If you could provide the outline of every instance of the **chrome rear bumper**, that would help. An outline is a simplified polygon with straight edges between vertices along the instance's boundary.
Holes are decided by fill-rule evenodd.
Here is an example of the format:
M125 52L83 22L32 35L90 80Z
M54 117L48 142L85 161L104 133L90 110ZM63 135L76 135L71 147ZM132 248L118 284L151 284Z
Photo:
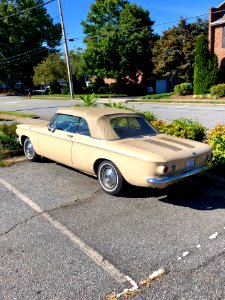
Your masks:
M181 180L185 178L202 172L208 169L208 167L206 166L196 169L194 169L190 171L177 175L169 177L159 178L147 178L147 182L153 184L164 184L171 183L176 181Z

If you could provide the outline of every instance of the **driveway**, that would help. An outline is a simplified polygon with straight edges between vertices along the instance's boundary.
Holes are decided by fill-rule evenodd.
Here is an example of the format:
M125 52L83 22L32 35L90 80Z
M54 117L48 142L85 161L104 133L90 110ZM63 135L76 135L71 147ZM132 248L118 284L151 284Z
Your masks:
M224 299L225 262L224 258L225 226L224 216L225 200L224 186L215 186L209 178L204 176L160 191L130 187L124 197L113 197L102 192L96 179L50 161L44 160L38 163L22 162L7 168L0 169L0 229L0 299L70 299L83 300L104 299L107 295L120 292L127 288L131 288L131 278L137 284L159 268L164 268L166 272L162 279L148 288L141 288L139 293L131 299Z

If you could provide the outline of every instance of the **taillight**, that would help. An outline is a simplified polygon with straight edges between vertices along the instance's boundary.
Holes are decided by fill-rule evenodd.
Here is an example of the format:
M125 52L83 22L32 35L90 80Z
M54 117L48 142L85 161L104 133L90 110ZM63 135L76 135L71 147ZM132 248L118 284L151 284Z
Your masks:
M169 169L168 165L165 165L163 169L163 172L164 174L168 173Z

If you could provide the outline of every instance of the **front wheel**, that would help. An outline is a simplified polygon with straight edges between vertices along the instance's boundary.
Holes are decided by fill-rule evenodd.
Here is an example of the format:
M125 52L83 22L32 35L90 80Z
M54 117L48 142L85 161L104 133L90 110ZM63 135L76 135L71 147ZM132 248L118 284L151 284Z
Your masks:
M26 157L28 160L34 162L32 161L37 161L39 157L35 151L33 147L33 145L30 139L31 138L26 138L24 142L24 153Z
M111 195L117 195L121 192L124 182L123 176L122 175L119 170L112 162L108 161L104 161L102 162L101 162L98 168L98 172L97 173L99 182L103 190L107 193Z

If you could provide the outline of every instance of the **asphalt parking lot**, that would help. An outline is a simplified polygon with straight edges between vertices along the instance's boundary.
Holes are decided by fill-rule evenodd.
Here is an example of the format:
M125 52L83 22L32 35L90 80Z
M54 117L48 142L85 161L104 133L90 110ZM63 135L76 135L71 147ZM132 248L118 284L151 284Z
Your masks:
M203 176L184 183L175 185L165 190L150 190L130 187L124 197L112 197L102 191L96 179L50 161L44 160L38 163L21 162L10 167L0 169L0 193L1 197L0 216L0 299L63 299L86 300L104 299L108 295L119 292L132 287L126 276L130 277L137 284L159 268L164 268L166 273L161 280L157 281L149 288L143 288L131 299L225 299L224 281L225 277L225 213L225 187L214 185L209 178Z

